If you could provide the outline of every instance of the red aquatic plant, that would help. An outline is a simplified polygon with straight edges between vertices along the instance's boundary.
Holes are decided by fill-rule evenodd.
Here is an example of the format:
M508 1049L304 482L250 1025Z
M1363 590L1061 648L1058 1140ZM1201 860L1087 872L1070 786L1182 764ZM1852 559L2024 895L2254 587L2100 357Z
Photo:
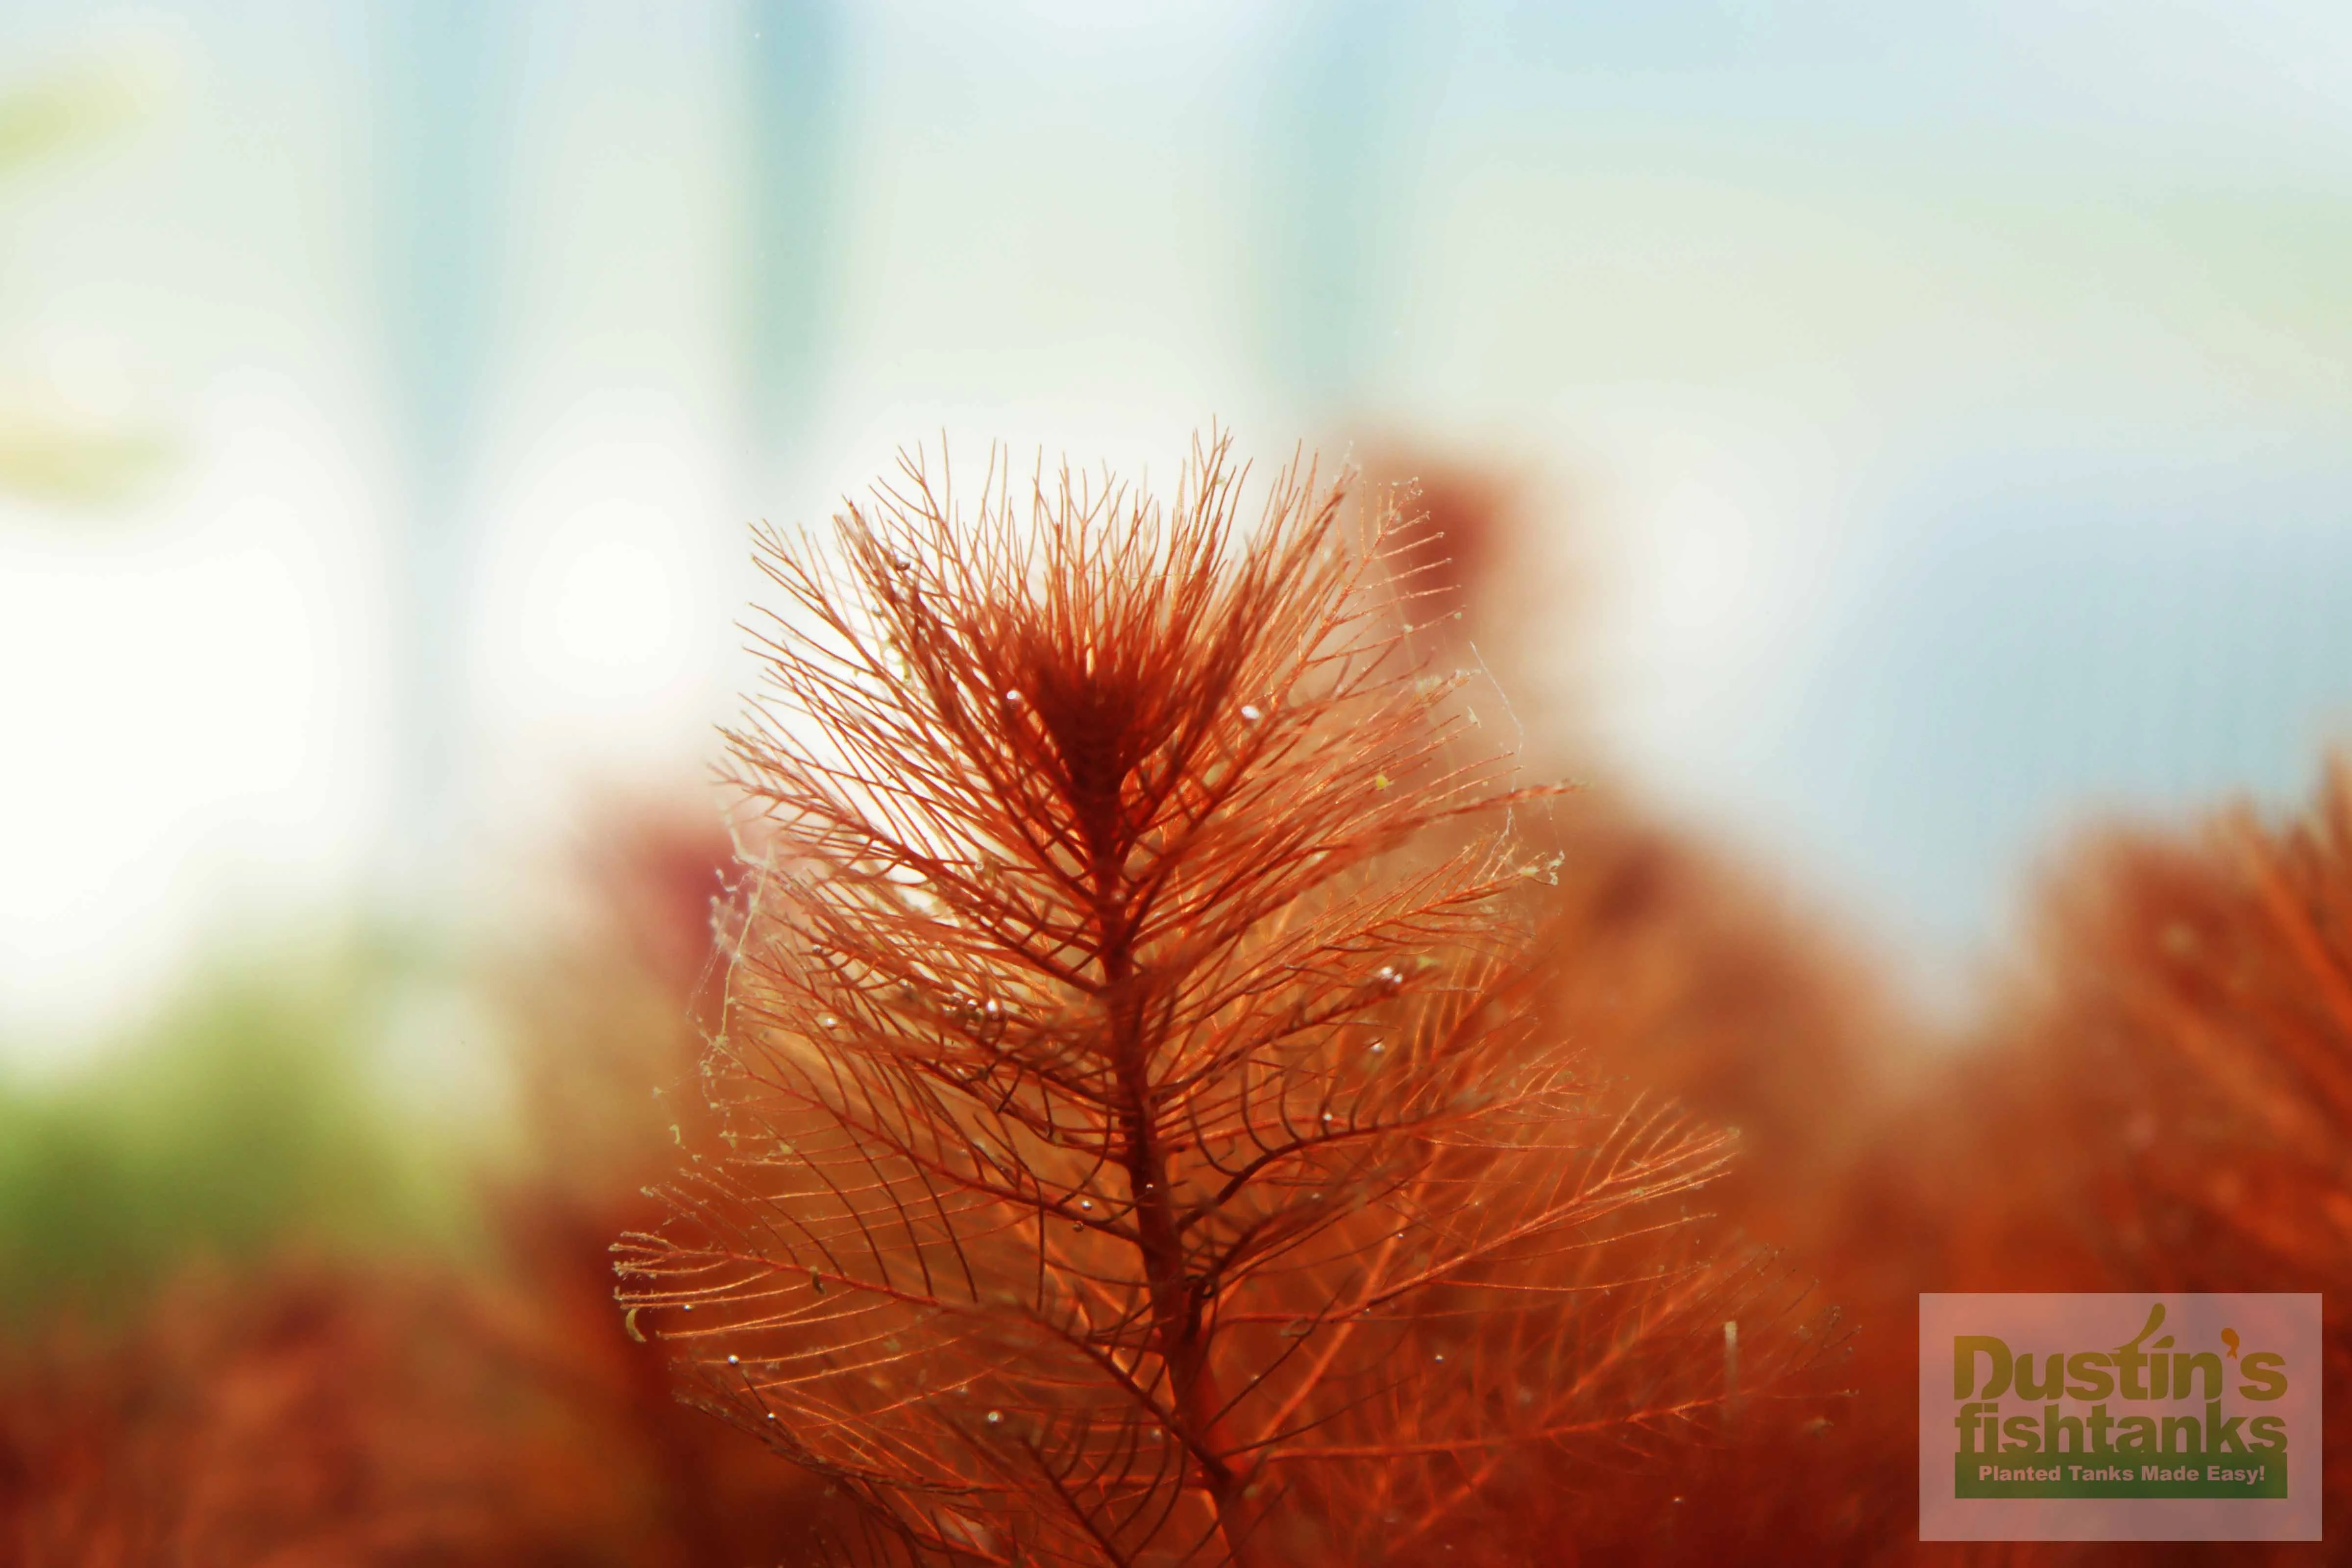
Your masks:
M2008 1052L2021 1101L2015 1157L2039 1172L2051 1198L2043 1209L2119 1288L2134 1289L2318 1291L2325 1297L2327 1488L2331 1510L2352 1493L2352 1342L2340 1306L2352 1291L2352 761L2336 760L2310 808L2277 822L2243 805L2214 815L2193 835L2113 832L2089 848L2053 889L2039 971L2013 1013Z
M2246 806L2221 813L2192 837L2117 833L2096 845L2054 894L2045 962L2018 1027L2045 1082L2061 1070L2068 1109L2102 1135L2068 1140L2064 1154L2081 1163L2077 1214L2103 1240L2111 1264L2153 1289L2352 1289L2352 765L2336 763L2310 812L2273 826Z
M2062 859L2045 891L2037 941L1974 1041L1928 1071L1907 1110L1888 1119L1852 1171L1821 1257L1832 1289L1863 1321L1899 1325L1921 1291L2320 1291L2326 1299L2326 1485L2331 1514L2352 1491L2352 1342L2336 1305L2352 1280L2352 770L2339 761L2308 811L2275 821L2241 805L2185 831L2108 827ZM1909 1333L1860 1335L1856 1384L1882 1394L1863 1400L1847 1475L1853 1506L1890 1561L1910 1555L1916 1494L1913 1409L1882 1392L1912 1386L1918 1366ZM1952 1561L2106 1562L2119 1547L2042 1543L1941 1550ZM2169 1547L2166 1562L2318 1561L2317 1547L2233 1543Z
M1529 931L1541 878L1513 826L1507 758L1465 756L1454 688L1415 666L1396 614L1430 555L1426 533L1383 508L1350 540L1339 487L1286 472L1254 531L1241 520L1242 480L1221 442L1198 452L1172 503L1065 476L1014 507L1010 478L992 470L970 517L919 462L839 519L835 548L769 534L762 563L787 602L765 647L772 692L733 740L743 787L764 810L763 847L706 1078L725 1128L669 1186L673 1217L620 1247L630 1319L678 1352L701 1397L861 1501L884 1547L959 1561L1095 1563L1503 1560L1510 1518L1608 1521L1638 1454L1705 1436L1741 1402L1761 1408L1808 1346L1764 1310L1743 1340L1729 1323L1769 1299L1763 1276L1717 1265L1681 1203L1723 1164L1722 1137L1595 1087L1569 1044L1533 1026ZM1530 1511L1518 1487L1569 1488Z

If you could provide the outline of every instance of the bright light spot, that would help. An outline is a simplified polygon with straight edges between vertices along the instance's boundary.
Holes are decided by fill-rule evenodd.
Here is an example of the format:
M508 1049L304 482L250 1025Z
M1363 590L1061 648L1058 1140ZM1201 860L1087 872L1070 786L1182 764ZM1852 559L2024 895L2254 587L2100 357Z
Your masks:
M597 504L576 514L549 544L533 574L523 613L533 669L551 684L580 697L642 695L665 686L681 675L688 653L687 614L691 593L670 521L656 511L625 502Z
M273 910L341 874L368 816L372 756L353 741L369 716L350 680L368 626L350 591L366 579L352 546L364 502L322 412L285 382L257 374L222 379L199 412L190 447L203 456L156 500L157 510L75 531L0 516L0 1069L69 1058L87 1031L132 1015L180 961L191 934L249 910ZM48 359L60 391L104 400L114 355L69 348Z
M1695 639L1714 639L1744 609L1743 590L1749 574L1749 521L1735 502L1701 484L1687 481L1675 486L1662 497L1652 521L1654 541L1654 612L1658 627L1686 650Z
M56 343L49 352L47 367L50 383L60 403L71 412L100 422L117 419L131 408L135 390L121 342L108 335L76 335Z
M1785 721L1780 682L1805 634L1811 564L1818 559L1806 514L1790 502L1803 475L1782 459L1693 432L1628 431L1619 448L1604 506L1614 557L1596 663L1596 730L1630 777L1672 809L1718 821L1754 819L1754 803L1740 794Z

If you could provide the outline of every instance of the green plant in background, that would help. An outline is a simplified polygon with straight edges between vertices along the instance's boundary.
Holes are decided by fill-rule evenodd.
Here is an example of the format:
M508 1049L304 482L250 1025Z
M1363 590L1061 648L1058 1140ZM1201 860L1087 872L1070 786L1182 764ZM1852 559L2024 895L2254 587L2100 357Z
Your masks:
M450 1140L432 1137L385 1105L373 1049L409 968L387 944L354 942L329 951L275 954L272 962L219 967L86 1073L52 1088L0 1089L0 1316L19 1319L60 1304L105 1311L136 1299L164 1276L198 1257L243 1263L289 1245L329 1249L460 1244L471 1230L465 1184Z
M0 494L11 494L48 506L87 509L118 506L132 500L172 466L177 446L166 430L152 424L70 407L63 398L0 392ZM116 133L148 114L169 72L152 47L112 50L8 88L0 88L0 198L16 179L38 165Z

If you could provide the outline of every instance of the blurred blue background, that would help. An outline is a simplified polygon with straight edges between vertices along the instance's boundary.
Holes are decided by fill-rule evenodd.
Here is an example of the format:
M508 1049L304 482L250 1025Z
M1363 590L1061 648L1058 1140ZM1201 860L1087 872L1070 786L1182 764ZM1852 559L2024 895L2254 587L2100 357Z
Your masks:
M2009 927L2035 858L2087 816L2303 789L2352 696L2352 11L2337 5L1368 4L482 4L313 0L146 7L0 5L0 1057L28 1079L88 1060L240 932L299 928L328 910L389 909L478 938L528 918L549 855L599 795L699 779L745 680L746 522L816 520L911 441L1007 442L1171 474L1193 429L1220 419L1259 458L1379 436L1526 476L1528 626L1528 710L1580 694L1559 746L1770 865L1879 944L1927 999L1960 997ZM462 1002L435 992L387 1013L423 1056L474 1038Z

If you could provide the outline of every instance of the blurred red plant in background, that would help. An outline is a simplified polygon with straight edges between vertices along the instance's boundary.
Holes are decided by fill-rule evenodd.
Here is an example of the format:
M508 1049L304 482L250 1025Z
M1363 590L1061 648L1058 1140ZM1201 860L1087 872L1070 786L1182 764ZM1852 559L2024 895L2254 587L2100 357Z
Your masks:
M1817 1246L1859 1148L1895 1101L1896 1061L1916 1051L1918 1029L1885 996L1869 965L1799 913L1787 897L1730 857L1647 811L1635 792L1608 781L1586 785L1573 809L1528 817L1522 829L1542 853L1537 868L1551 889L1541 900L1538 1014L1547 1031L1575 1045L1591 1070L1676 1102L1738 1134L1738 1158L1707 1196L1710 1207L1776 1247ZM1583 584L1573 514L1535 508L1536 495L1560 489L1491 460L1450 455L1391 438L1372 443L1367 469L1423 519L1432 544L1412 584L1435 616L1415 630L1433 662L1458 664L1489 724L1507 724L1528 752L1552 759L1589 752L1587 694L1561 672L1581 670L1594 657L1580 633ZM1539 689L1550 699L1529 709L1523 693Z
M628 1561L617 1500L593 1447L574 1441L562 1413L506 1356L518 1325L492 1297L452 1294L446 1280L384 1270L288 1267L258 1280L197 1275L182 1279L126 1335L100 1337L63 1330L14 1351L0 1414L0 1557L26 1568L69 1564L472 1563Z
M698 1057L713 912L733 850L712 808L622 802L590 825L586 875L565 905L585 918L509 955L495 984L518 1037L526 1153L521 1168L481 1180L487 1245L471 1257L370 1263L343 1255L296 1255L244 1274L201 1263L122 1322L61 1310L0 1356L0 1562L26 1563L545 1563L741 1568L801 1560L825 1510L821 1483L676 1399L661 1351L630 1336L612 1299L611 1237L659 1213L642 1189L699 1130L699 1096L675 1092Z

